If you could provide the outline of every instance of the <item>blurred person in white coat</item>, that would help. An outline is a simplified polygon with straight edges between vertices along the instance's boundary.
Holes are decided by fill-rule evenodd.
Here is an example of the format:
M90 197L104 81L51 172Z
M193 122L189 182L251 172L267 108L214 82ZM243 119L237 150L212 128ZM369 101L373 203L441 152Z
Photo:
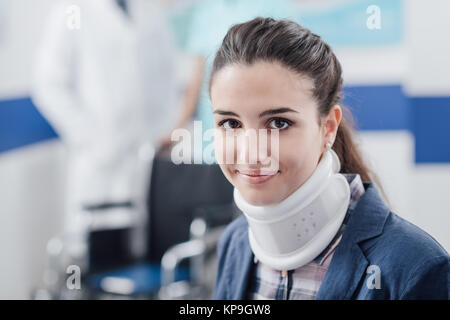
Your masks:
M58 2L50 13L37 57L32 96L35 103L56 130L68 148L69 156L67 200L67 208L64 223L64 234L72 237L69 248L72 256L83 255L86 251L85 231L95 223L100 228L105 221L112 228L130 224L145 225L145 210L146 184L149 180L150 167L142 158L150 159L152 152L168 133L176 117L175 46L161 6L154 0L73 0L69 2ZM108 210L109 218L102 222L96 222L86 213L95 209ZM133 248L136 255L142 255L146 247L141 236Z

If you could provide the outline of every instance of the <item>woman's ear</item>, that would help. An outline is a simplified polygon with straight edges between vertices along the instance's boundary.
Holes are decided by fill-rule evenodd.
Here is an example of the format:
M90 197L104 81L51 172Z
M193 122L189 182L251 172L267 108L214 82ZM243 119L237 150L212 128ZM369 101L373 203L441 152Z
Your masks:
M325 117L324 122L324 139L325 143L330 142L332 146L333 145L341 119L342 119L342 111L341 107L337 104L336 104L331 107L329 112L327 116Z

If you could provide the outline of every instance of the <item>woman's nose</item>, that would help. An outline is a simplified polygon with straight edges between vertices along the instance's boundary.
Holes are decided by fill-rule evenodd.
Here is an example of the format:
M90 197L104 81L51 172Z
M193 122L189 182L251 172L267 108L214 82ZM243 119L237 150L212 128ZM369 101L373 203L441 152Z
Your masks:
M237 164L243 164L265 166L270 165L273 153L277 151L278 147L278 139L273 137L273 134L266 129L246 129L236 136L236 142Z

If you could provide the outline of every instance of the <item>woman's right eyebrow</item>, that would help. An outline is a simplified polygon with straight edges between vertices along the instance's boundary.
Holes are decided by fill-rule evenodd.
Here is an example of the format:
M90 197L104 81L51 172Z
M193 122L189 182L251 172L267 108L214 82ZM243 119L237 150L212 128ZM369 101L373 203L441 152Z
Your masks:
M273 115L283 113L291 112L298 113L298 111L292 109L287 107L280 107L282 108L270 109L263 112L259 115L260 118L267 115ZM218 109L219 110L215 110L213 113L226 116L234 116L239 118L239 115L233 112L229 111L222 110Z
M219 110L215 110L213 113L226 116L234 116L239 118L239 115L233 112L229 111Z

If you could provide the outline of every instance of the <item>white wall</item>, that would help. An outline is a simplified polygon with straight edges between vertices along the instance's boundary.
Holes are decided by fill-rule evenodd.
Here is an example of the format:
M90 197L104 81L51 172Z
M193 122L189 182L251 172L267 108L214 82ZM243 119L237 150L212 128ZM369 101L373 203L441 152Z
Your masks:
M450 28L450 21L447 16L450 11L450 2L443 0L422 1L418 0L407 0L405 4L406 14L406 36L409 55L408 71L405 80L405 91L410 96L432 97L441 96L450 97L450 47L450 42L445 34ZM448 198L450 194L450 163L442 164L416 164L412 173L414 187L409 198L413 209L411 219L437 239L450 253L450 202ZM435 145L435 149L446 146ZM450 135L444 130L443 134ZM433 141L428 142L433 145Z
M31 77L32 57L34 50L39 39L48 9L55 0L41 0L37 1L29 0L9 0L7 3L8 12L4 34L0 41L0 99L7 97L13 97L27 95Z
M450 22L448 18L448 13L450 10L450 2L445 0L433 0L429 1L413 0L404 1L407 15L406 24L406 36L409 52L409 61L408 72L405 83L405 87L408 93L415 96L440 96L438 95L450 96L450 42L447 35L450 28Z
M57 139L0 154L0 299L25 299L29 297L31 289L40 284L45 264L45 246L49 238L60 231L63 205L65 150ZM0 99L6 99L27 96L29 90L34 49L37 44L46 13L52 1L14 0L7 3L8 10L5 30L0 42Z
M47 241L61 230L64 204L65 150L58 140L53 139L46 142L0 154L0 192L1 196L0 209L0 299L21 299L28 298L31 289L41 284L46 257L45 249Z

